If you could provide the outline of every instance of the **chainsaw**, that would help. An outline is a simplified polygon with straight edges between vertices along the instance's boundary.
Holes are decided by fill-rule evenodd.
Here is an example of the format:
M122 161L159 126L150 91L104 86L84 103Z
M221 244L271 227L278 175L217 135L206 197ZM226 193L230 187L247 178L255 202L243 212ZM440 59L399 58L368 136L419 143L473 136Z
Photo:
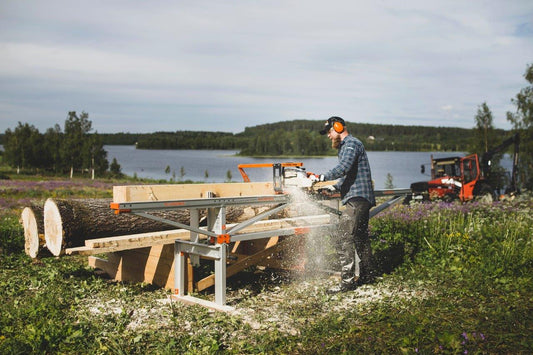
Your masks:
M316 200L340 200L340 192L331 190L326 187L332 185L335 181L315 182L311 178L301 162L290 162L288 163L245 164L240 164L238 168L245 182L250 182L249 176L245 173L244 168L273 167L273 185L275 193L280 194L284 193L293 188L298 188L303 189ZM316 201L316 204L328 212L340 215L339 210L322 204Z

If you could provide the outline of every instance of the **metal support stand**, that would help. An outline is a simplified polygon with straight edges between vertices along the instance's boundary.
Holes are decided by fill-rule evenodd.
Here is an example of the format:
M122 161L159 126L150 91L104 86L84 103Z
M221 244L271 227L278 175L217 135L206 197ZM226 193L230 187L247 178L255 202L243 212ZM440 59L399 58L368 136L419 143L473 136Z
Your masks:
M116 213L128 212L185 229L190 230L190 241L176 240L174 246L174 258L175 262L174 279L174 298L187 303L199 304L217 310L228 311L233 308L226 306L226 286L228 245L232 242L246 241L275 236L284 236L302 234L309 231L313 228L323 228L330 227L330 224L318 225L302 228L294 227L260 232L242 233L243 229L284 209L292 202L289 195L283 194L246 197L220 198L214 198L183 200L121 203L112 205ZM187 258L196 265L201 257L214 260L214 273L215 302L211 302L187 295ZM272 208L230 228L226 229L226 207L237 205L258 205L273 204ZM166 209L190 209L190 225L185 224L152 215L149 211ZM207 228L199 228L199 212L202 208L207 210ZM199 234L207 235L207 240L200 240Z

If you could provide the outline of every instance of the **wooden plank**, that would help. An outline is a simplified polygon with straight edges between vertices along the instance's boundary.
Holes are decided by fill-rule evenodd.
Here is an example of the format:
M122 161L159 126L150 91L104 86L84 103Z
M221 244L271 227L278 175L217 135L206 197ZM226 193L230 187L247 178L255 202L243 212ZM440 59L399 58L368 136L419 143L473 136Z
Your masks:
M144 233L96 239L89 239L85 241L85 246L93 248L103 248L127 246L134 248L139 248L159 244L171 244L175 239L189 240L190 236L190 231L182 229L177 229L165 231Z
M214 193L216 197L233 197L263 195L269 195L274 193L273 183L269 182L257 182L253 183L222 183L200 184L182 184L148 185L139 185L113 186L113 202L118 203L128 202L157 201L185 199L202 198L206 198L209 192Z
M100 248L96 249L91 247L83 246L82 247L68 248L65 249L65 254L68 255L89 255L87 256L98 254L102 254L117 251L116 248L112 247L108 248Z
M91 255L110 252L148 247L158 245L172 244L176 239L189 240L190 234L189 230L179 229L167 231L159 232L144 233L132 235L93 239L89 239L85 241L85 247L74 248L70 248L65 251L68 254ZM265 231L290 227L295 226L302 226L324 224L329 223L330 215L316 215L314 216L297 217L291 218L259 221L241 231L243 233ZM237 224L230 224L226 226L229 229ZM200 235L200 239L205 239L205 236ZM260 240L255 242L259 244Z

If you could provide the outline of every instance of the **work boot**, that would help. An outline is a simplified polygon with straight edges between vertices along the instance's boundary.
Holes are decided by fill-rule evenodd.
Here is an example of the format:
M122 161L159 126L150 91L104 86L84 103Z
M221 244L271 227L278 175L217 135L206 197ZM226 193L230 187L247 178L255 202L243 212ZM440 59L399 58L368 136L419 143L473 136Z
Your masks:
M358 286L375 283L374 282L376 281L376 277L374 272L368 272L360 277L356 282L357 286Z
M355 282L349 283L345 283L341 282L341 283L337 285L326 290L327 295L328 294L335 294L354 290L357 288L357 284Z

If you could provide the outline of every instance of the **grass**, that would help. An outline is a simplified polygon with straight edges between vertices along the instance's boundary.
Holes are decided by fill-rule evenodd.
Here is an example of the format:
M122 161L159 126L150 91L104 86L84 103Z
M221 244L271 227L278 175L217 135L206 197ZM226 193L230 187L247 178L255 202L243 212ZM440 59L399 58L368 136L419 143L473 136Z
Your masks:
M82 257L47 258L32 260L23 253L23 238L17 215L30 190L34 198L41 199L55 193L70 197L109 197L111 184L91 186L84 180L63 190L57 185L50 189L36 183L26 190L18 184L11 196L18 202L0 211L0 295L0 354L60 353L131 354L279 353L324 354L353 353L436 353L447 354L498 353L529 354L533 352L533 237L532 197L523 196L514 201L491 204L425 204L395 207L384 212L371 221L371 232L377 265L383 275L377 282L344 294L329 296L324 291L337 281L317 272L298 274L251 268L228 280L228 301L237 311L228 315L169 301L169 292L149 285L116 282L97 276ZM199 296L211 297L210 291Z

